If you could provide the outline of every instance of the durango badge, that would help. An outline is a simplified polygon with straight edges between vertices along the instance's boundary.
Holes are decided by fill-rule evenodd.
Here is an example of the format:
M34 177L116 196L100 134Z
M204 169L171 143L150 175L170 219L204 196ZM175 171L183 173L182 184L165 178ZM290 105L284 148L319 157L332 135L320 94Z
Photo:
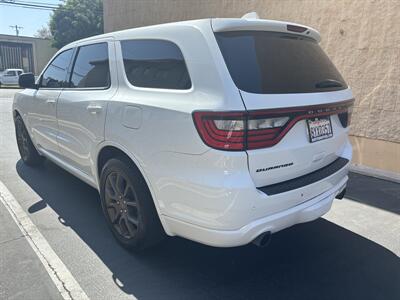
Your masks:
M265 168L257 169L256 172L263 172L268 171L273 169L277 169L291 166L293 165L293 162L290 162L290 163L278 165Z

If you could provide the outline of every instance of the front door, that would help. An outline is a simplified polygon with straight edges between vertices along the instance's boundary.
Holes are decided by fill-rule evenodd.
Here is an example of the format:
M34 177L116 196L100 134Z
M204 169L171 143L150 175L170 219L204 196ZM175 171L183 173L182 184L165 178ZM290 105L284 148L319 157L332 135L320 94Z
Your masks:
M43 150L50 153L50 154L57 155L59 151L57 140L58 128L56 116L56 111L58 99L65 82L67 74L67 70L71 61L73 50L69 49L61 53L51 62L42 76L40 81L38 90L33 95L32 107L30 109L28 115L28 121L31 127L33 138L39 150Z

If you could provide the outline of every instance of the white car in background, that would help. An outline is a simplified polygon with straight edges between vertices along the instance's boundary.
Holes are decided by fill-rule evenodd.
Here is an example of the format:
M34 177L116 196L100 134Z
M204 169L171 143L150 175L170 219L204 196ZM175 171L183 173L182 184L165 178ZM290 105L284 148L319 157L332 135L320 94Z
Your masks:
M24 72L23 69L7 69L0 73L0 86L3 85L18 85L19 75L20 75Z
M28 165L38 165L46 157L98 190L106 220L113 234L122 245L131 249L143 249L155 244L166 234L180 236L209 245L221 247L239 246L252 242L261 246L266 245L271 234L295 224L314 220L330 210L333 199L343 197L348 178L347 174L352 152L348 137L353 95L340 74L319 45L320 34L312 28L292 23L254 19L204 19L138 28L109 33L80 40L63 47L50 62L35 83L32 74L21 74L20 84L27 89L16 94L13 105L17 141L22 160Z

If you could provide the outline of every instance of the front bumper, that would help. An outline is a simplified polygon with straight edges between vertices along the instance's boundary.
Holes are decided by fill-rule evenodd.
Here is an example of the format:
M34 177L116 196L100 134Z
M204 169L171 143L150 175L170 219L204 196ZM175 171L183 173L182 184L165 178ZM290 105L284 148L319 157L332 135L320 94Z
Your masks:
M237 230L216 230L203 227L182 221L168 216L164 216L164 220L168 225L169 231L176 235L208 245L219 247L233 247L247 244L254 240L260 234L268 231L273 233L289 227L293 225L314 220L320 217L329 211L335 196L341 193L344 189L348 180L348 176L345 176L342 180L329 190L309 200L298 205L277 213L253 221Z

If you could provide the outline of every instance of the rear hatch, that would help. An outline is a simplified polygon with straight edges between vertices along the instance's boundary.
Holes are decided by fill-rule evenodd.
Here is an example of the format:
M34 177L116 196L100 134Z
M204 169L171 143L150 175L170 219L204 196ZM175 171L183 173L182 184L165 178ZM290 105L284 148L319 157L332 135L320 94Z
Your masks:
M330 164L339 157L347 142L348 123L352 102L352 95L344 80L331 61L318 44L319 38L315 31L304 27L273 23L272 30L268 30L268 23L260 21L261 26L236 26L232 29L217 22L213 23L215 36L229 72L240 93L248 114L247 127L247 148L249 170L256 186L260 187L293 179L310 173Z

